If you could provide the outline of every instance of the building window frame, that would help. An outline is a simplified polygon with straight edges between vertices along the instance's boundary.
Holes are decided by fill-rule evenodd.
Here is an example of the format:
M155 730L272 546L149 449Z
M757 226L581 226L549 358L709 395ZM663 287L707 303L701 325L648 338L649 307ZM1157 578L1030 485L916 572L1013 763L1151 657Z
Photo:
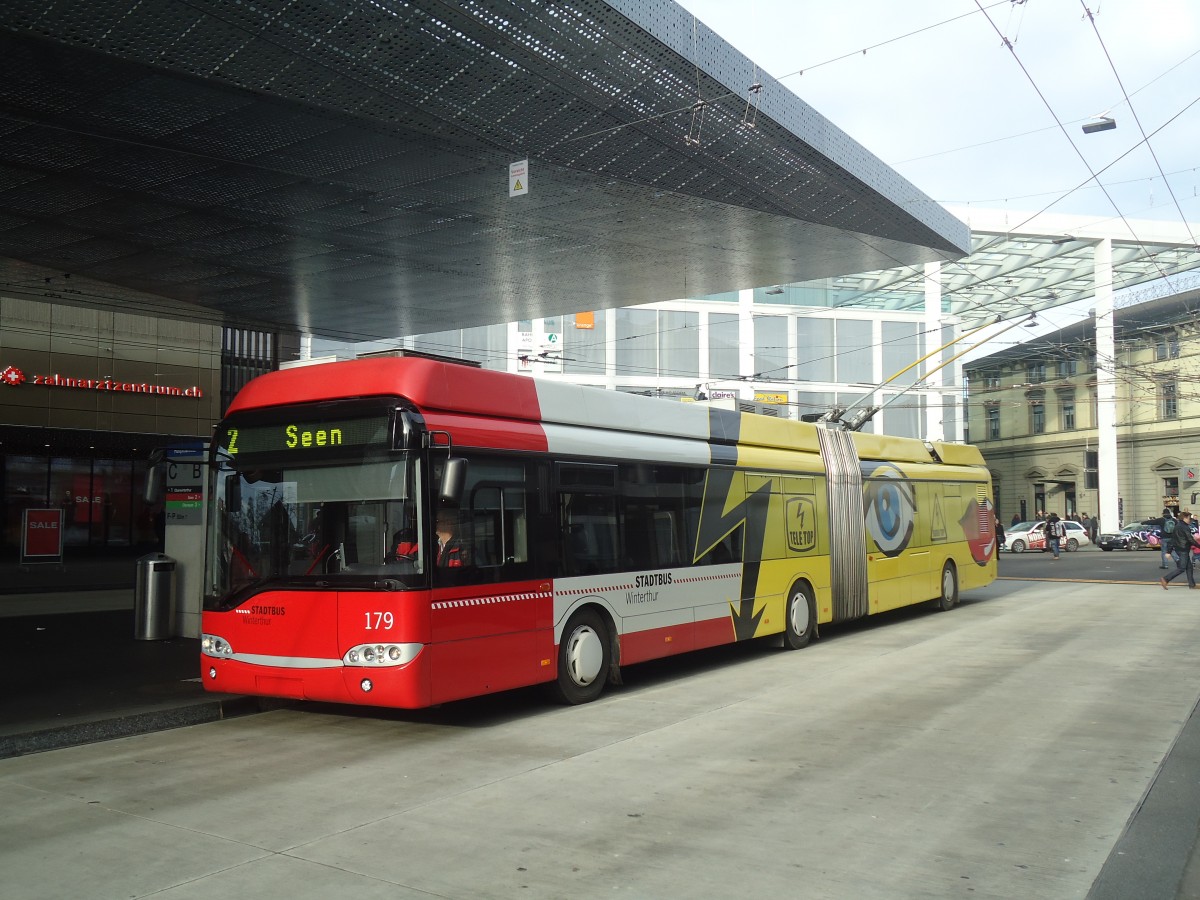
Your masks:
M1158 388L1158 398L1159 418L1165 420L1171 420L1179 418L1178 405L1178 385L1175 377L1165 377L1159 379Z
M1176 332L1165 332L1156 336L1155 341L1155 355L1156 361L1160 361L1179 358L1180 352L1180 346L1179 337Z
M1045 405L1044 400L1040 399L1030 400L1030 433L1036 435L1044 434L1046 430L1045 425Z
M987 421L987 437L991 440L996 440L1001 438L1000 411L998 405L992 405L985 408L985 412Z

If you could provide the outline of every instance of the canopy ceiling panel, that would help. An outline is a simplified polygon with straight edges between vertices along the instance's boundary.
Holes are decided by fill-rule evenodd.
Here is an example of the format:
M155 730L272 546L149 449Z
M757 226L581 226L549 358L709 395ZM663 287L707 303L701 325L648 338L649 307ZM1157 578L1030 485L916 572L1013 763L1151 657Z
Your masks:
M0 252L2 272L70 274L92 303L118 306L161 296L164 313L176 300L221 321L253 321L330 337L366 339L655 301L959 258L970 249L967 228L669 0L257 1L188 0L8 0L0 6ZM528 159L528 194L509 197L508 164Z

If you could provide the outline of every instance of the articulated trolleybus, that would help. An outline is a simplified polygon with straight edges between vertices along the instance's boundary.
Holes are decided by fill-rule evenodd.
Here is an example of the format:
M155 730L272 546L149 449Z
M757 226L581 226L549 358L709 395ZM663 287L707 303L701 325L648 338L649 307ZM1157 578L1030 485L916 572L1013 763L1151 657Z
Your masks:
M360 360L288 369L256 378L237 396L213 438L202 648L202 680L208 690L335 702L413 708L545 682L569 704L593 700L628 664L772 634L793 650L807 645L818 627L924 601L949 610L962 590L986 585L996 577L996 547L988 470L975 447L848 432L834 428L487 371L463 364L413 357Z

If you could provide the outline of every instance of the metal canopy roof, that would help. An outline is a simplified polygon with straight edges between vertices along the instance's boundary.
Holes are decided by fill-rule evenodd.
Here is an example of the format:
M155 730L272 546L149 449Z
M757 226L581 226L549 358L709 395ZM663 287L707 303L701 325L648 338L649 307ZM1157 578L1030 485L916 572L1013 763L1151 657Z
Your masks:
M1191 290L1114 310L1112 321L1114 340L1118 347L1144 341L1147 335L1160 335L1175 328L1194 325L1200 317L1200 290ZM963 365L969 371L978 371L1006 364L1021 363L1032 359L1046 361L1084 356L1094 357L1096 353L1096 323L1094 318L1088 318L1013 346L1004 348ZM1045 387L1054 386L1048 382Z
M219 0L8 0L0 6L0 258L0 289L10 294L70 273L75 294L57 294L66 301L115 306L161 297L197 304L216 318L273 324L329 337L367 339L677 298L959 257L968 249L965 227L669 0L341 0L226 2ZM508 197L508 164L529 159L529 195Z
M1200 267L1200 252L1187 225L1162 222L1114 219L1104 220L1074 215L1032 215L991 210L959 210L959 214L972 227L972 252L969 257L942 265L940 275L943 309L960 317L966 325L978 325L999 318L1008 319L1094 297L1095 293L1094 260L1096 244L1105 237L1112 241L1113 291L1166 279L1159 293L1176 292L1195 286L1195 277L1177 277ZM840 305L858 308L923 310L925 302L926 277L923 267L906 266L833 279ZM1118 306L1143 298L1133 296L1115 300Z

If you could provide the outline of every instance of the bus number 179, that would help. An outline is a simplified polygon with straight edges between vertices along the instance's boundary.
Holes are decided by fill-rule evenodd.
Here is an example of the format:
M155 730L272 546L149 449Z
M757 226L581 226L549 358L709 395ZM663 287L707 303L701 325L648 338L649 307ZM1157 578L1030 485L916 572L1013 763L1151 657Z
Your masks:
M389 630L393 628L394 624L394 620L393 613L389 611L376 611L372 612L365 612L366 622L365 630Z

